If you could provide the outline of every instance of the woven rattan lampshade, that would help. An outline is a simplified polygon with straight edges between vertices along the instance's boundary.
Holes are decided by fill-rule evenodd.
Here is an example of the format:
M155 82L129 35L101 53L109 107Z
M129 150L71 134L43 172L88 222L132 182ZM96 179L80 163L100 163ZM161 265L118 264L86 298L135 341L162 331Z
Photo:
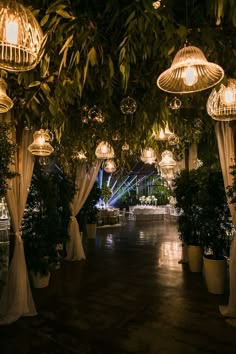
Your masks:
M32 144L28 147L28 149L33 155L40 156L49 156L54 150L50 143L51 139L51 136L47 130L46 131L43 129L39 129L41 130L36 131L33 136L34 140Z
M6 94L7 85L4 79L2 78L0 78L0 113L5 113L10 110L13 106L13 102L10 97Z
M236 120L236 79L227 79L227 85L221 84L220 88L219 90L213 89L207 101L207 105L206 106L208 114L214 119L220 121L231 121Z
M36 19L30 10L26 8L21 4L13 0L1 0L0 5L0 68L10 71L17 72L25 71L33 69L39 62L43 53L43 49L46 39Z
M148 147L148 148L143 149L141 156L141 160L145 163L148 164L152 164L156 162L157 156L155 152L152 148Z
M115 160L110 159L108 160L106 160L104 166L104 168L105 172L110 173L112 173L116 171L116 165L114 161Z
M171 67L165 71L158 77L157 81L157 85L161 90L172 93L191 93L201 91L209 88L215 85L220 82L224 75L224 70L218 65L207 61L206 57L200 49L194 46L186 46L178 51L173 60Z
M114 158L114 150L108 142L106 142L102 141L97 147L95 151L95 154L98 159L110 159Z

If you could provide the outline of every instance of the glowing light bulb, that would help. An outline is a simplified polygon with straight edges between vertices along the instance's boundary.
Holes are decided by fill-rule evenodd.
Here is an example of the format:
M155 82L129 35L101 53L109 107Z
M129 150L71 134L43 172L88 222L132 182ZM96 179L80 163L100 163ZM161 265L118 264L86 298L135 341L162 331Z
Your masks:
M198 76L196 68L193 66L188 66L185 70L183 79L184 83L188 86L193 86L198 80Z
M38 137L37 142L39 145L44 145L45 143L45 139L42 135Z
M106 154L108 152L108 148L107 145L103 144L101 147L101 153Z
M226 87L223 92L222 97L222 102L226 105L230 105L234 103L236 99L235 94L235 90L230 87Z
M18 23L15 21L10 21L6 23L6 39L8 43L13 44L17 44L18 40Z

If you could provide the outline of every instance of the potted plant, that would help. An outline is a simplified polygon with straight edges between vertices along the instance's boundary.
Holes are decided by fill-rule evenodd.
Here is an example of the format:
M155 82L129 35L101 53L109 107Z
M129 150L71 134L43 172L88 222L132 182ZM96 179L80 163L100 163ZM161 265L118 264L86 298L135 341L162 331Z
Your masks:
M230 213L227 203L223 179L222 172L218 170L201 167L199 170L199 206L200 210L199 225L199 231L200 231L204 249L203 263L204 271L204 276L209 293L220 294L224 293L226 274L226 256L228 256L229 248L229 236L231 229L231 224L229 220Z
M187 256L189 268L191 272L202 272L202 261L203 251L201 235L199 231L199 224L200 210L198 200L198 192L199 188L198 181L198 174L197 170L190 170L184 169L179 172L175 177L173 184L173 192L176 199L176 206L181 212L178 218L178 224L179 238L182 243L182 247L187 246Z
M34 287L43 287L47 286L50 278L51 270L57 268L64 257L64 248L63 246L66 242L68 236L67 231L69 216L69 202L72 195L72 186L60 170L54 170L50 171L42 170L36 163L24 215L22 230L27 268L28 268L31 280Z
M87 236L90 239L95 239L96 235L97 215L98 211L97 204L100 198L101 194L101 190L98 186L98 184L96 180L95 182L78 216L83 225L84 223Z

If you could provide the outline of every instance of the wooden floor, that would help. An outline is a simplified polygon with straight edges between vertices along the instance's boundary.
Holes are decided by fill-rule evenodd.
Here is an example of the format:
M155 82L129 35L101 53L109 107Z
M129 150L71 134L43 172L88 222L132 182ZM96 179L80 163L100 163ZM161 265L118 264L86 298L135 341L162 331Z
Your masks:
M190 273L187 266L177 263L181 257L181 250L175 223L166 220L154 222L127 221L119 227L101 228L97 230L96 240L83 239L87 260L79 262L64 262L61 269L53 272L49 287L45 289L33 289L33 295L39 315L31 318L22 318L12 325L0 327L0 354L6 354L125 354L129 353L144 354L236 354L236 328L231 325L221 315L218 306L227 302L228 295L215 295L208 293L202 274Z

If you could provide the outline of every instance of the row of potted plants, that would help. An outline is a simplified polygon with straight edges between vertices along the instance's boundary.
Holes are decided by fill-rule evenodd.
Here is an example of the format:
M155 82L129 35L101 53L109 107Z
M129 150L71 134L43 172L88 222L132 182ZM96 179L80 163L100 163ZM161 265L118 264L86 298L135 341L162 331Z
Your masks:
M174 191L176 199L176 207L182 211L178 219L178 225L179 237L183 245L187 246L189 269L193 272L201 272L203 267L204 276L209 291L215 293L224 293L226 269L226 260L229 255L230 241L232 226L223 180L222 172L214 168L210 168L206 166L201 167L190 171L186 170L182 170L175 178L174 183ZM212 288L213 274L208 280L208 263L212 264L216 259L223 269L223 278L217 288ZM216 270L217 274L219 280L219 270Z

